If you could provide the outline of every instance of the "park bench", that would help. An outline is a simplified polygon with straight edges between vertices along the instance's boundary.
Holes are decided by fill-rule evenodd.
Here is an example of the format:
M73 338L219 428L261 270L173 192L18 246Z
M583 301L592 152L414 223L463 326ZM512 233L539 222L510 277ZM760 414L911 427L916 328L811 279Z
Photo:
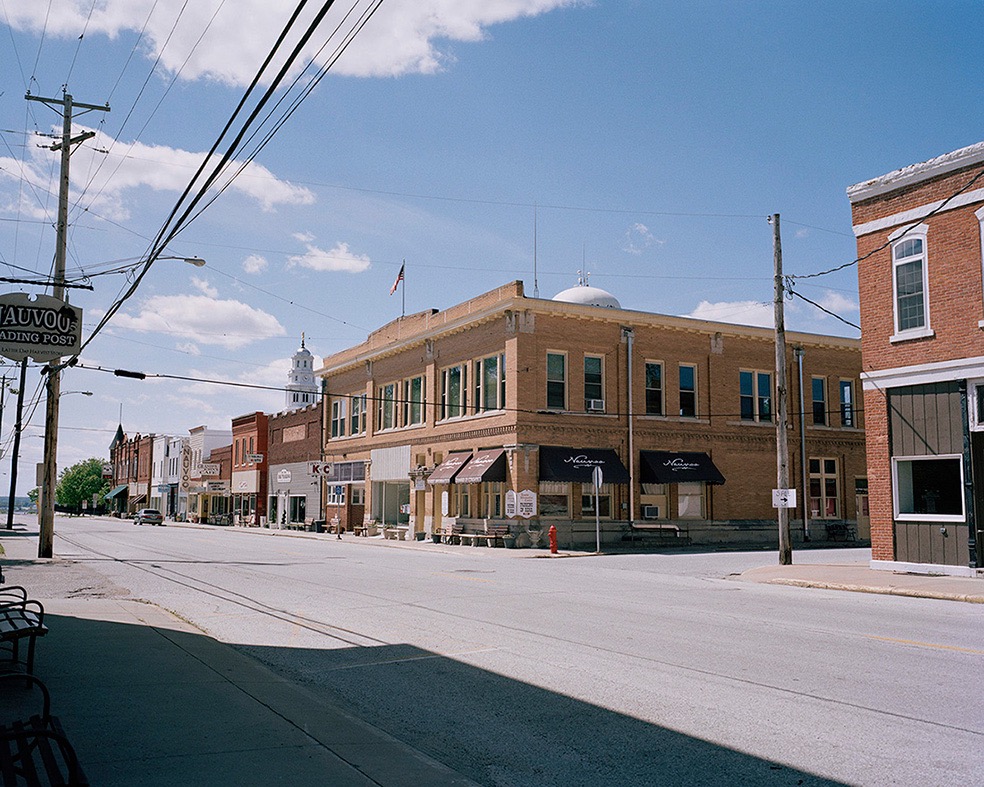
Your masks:
M25 664L28 674L33 672L34 655L36 638L47 633L47 628L43 623L44 611L42 603L28 598L24 587L13 586L0 589L0 643L10 646L11 660L15 664L19 659L19 647L21 639L26 639L28 644L27 658Z
M468 533L461 533L459 537L461 544L468 542L473 546L478 546L481 542L488 546L495 546L499 541L504 547L504 536L509 533L509 529L508 525L488 525L484 532Z
M0 718L0 785L6 786L23 785L67 785L71 787L86 787L89 783L82 770L75 752L67 738L58 719L50 714L50 695L44 684L34 676L17 673L0 674L0 693L6 702L16 702L15 694L18 686L39 691L42 698L41 713L34 713L27 718Z
M397 540L404 541L409 530L409 526L398 526L396 527L390 527L384 528L384 535L386 539Z
M369 537L377 535L377 525L373 522L360 525L354 525L352 529L354 534L357 536Z
M826 537L828 541L835 541L852 542L856 540L856 534L852 525L845 522L825 522Z
M442 543L449 544L461 544L460 537L464 531L464 526L456 522L451 523L446 523L442 524L440 535Z

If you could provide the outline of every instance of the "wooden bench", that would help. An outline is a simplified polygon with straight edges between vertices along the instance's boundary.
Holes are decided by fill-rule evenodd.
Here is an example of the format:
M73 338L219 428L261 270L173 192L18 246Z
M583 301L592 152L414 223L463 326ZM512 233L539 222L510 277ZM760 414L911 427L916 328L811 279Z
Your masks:
M362 525L354 525L352 529L353 533L357 536L361 536L365 537L374 536L377 534L377 529L375 524L364 524Z
M826 535L828 541L835 541L852 542L856 540L856 535L853 526L845 522L829 522L825 524Z
M4 720L0 723L0 785L68 785L72 787L86 787L89 783L82 770L75 752L64 733L60 723L50 712L50 695L42 682L33 676L11 673L0 675L0 684L5 697L11 697L18 684L40 691L42 698L42 710L26 719Z
M464 526L456 522L442 524L440 535L441 542L448 544L460 544L460 537L464 531Z
M47 633L48 629L43 623L44 611L42 604L35 600L27 598L26 590L18 585L0 590L0 643L10 646L11 660L15 664L19 659L19 644L22 639L28 639L28 650L25 665L28 673L33 673L34 654L36 638Z
M389 528L391 527L384 528L384 535L386 539L397 540L401 541L406 540L406 536L409 530L409 526L398 526Z

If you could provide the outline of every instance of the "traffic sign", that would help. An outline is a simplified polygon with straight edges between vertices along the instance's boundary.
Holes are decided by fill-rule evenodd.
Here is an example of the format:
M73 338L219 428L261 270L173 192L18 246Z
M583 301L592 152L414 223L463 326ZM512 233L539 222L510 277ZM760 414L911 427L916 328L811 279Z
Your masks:
M773 508L785 508L789 509L797 507L797 490L794 488L790 489L772 489Z

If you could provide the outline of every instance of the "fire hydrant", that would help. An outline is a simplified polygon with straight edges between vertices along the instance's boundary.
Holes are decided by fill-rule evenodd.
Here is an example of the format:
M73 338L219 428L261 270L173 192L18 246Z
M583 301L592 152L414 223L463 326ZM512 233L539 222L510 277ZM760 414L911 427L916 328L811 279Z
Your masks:
M548 531L548 535L550 548L550 553L554 554L558 554L557 535L557 530L555 525L551 525Z

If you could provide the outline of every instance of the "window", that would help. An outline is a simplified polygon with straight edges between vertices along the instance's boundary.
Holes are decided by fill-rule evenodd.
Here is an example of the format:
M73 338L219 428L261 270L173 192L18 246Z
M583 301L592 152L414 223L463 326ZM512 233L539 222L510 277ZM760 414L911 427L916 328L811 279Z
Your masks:
M677 485L678 516L682 519L704 519L704 482L682 482Z
M345 399L333 399L331 405L331 414L330 435L332 438L344 436L345 432L346 410L345 406L346 402Z
M696 366L683 364L679 368L679 413L681 417L695 418L697 414L696 382L697 372Z
M584 356L584 389L585 409L589 411L594 410L604 410L604 403L603 358L596 356Z
M238 441L234 441L234 464L237 465L239 464L240 447L240 441L236 440Z
M553 482L541 481L539 485L539 508L541 517L570 517L570 484L565 482Z
M647 415L664 415L663 392L663 364L656 362L646 362L645 367L645 406Z
M363 394L351 397L350 435L354 435L365 434L367 425L366 421L367 401L367 394Z
M593 485L586 484L582 484L581 509L583 518L594 518L595 514L595 497ZM602 484L599 490L598 497L598 514L599 518L611 518L611 499L612 493L610 484Z
M466 518L471 517L471 511L470 506L471 502L471 498L468 485L463 485L453 484L451 492L451 516Z
M350 487L350 503L354 506L365 506L365 489L364 485L354 485Z
M740 416L742 420L772 422L772 373L751 371L740 371Z
M467 366L463 364L442 370L441 377L441 387L440 420L459 417L465 414L465 401L467 386Z
M402 403L403 413L403 426L419 424L424 422L425 383L422 375L403 381Z
M943 456L905 457L893 458L895 505L896 516L900 519L930 521L964 521L964 509L962 459L958 454Z
M548 409L556 409L561 410L566 409L566 355L558 353L547 353L547 400L546 405Z
M896 335L914 331L921 332L928 328L927 271L925 249L925 226L921 225L908 233L892 246L895 323Z
M377 394L378 398L377 405L377 429L382 430L391 429L396 426L395 420L396 414L396 384L390 383L379 388Z
M289 517L289 521L293 523L301 523L305 521L306 515L306 497L302 496L291 496L289 499L289 506L290 512Z
M505 355L498 355L474 361L474 388L473 407L475 413L505 409Z
M810 517L816 519L835 519L840 517L839 500L839 480L837 460L830 458L809 458L810 490Z
M813 377L811 382L812 392L812 419L814 425L827 425L826 383L826 379L822 377Z
M490 518L501 518L503 515L503 490L504 484L501 482L487 482L482 485L484 493L483 508L485 517Z
M855 426L853 382L850 380L839 380L841 425L846 428L851 428Z

